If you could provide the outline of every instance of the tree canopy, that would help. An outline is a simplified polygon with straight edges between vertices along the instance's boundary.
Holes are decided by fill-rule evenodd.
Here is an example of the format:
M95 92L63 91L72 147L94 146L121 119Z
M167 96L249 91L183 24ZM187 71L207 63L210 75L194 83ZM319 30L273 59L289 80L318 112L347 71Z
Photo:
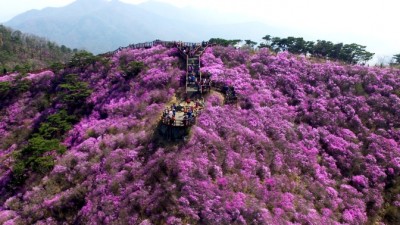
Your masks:
M33 35L25 34L20 31L16 30L0 25L0 72L6 74L4 73L12 71L25 72L48 67L55 62L64 63L68 61L72 55L74 51L63 45L60 46L53 42L47 40L47 39Z
M211 38L209 41L209 43L215 44L227 47L228 46L234 46L241 42L242 40L239 39L229 40L224 39L220 38Z
M400 63L400 54L397 54L393 56L393 58L394 64L395 64L399 65Z
M366 46L360 45L355 43L349 44L338 43L334 43L330 41L322 40L317 40L316 42L304 40L302 37L294 37L290 36L286 38L274 37L267 35L262 38L265 41L259 45L260 48L268 48L272 50L277 52L286 51L290 52L294 54L300 54L309 55L315 57L336 60L340 60L351 64L364 63L368 61L373 57L374 53L366 51ZM400 61L400 54L399 59Z

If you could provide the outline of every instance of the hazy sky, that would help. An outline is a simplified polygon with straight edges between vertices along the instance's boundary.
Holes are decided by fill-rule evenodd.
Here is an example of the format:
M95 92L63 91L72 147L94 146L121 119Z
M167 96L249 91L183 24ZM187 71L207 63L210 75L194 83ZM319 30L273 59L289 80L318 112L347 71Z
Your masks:
M389 55L396 53L400 53L400 29L398 29L398 11L400 8L400 0L394 0L289 0L159 0L170 3L180 7L191 6L241 14L246 15L269 25L290 29L293 33L292 36L301 36L311 40L322 39L347 43L354 42L368 46L368 50L372 52L376 52L378 56ZM0 22L6 22L14 16L30 9L39 9L50 6L57 7L67 5L75 0L0 0ZM124 2L137 3L147 0L120 0Z

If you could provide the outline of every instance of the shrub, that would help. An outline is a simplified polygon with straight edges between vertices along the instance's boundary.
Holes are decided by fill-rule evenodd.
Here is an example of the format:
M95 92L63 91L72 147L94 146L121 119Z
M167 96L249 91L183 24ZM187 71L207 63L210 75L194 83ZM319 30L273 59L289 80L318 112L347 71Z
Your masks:
M28 156L38 157L49 151L56 150L60 152L66 151L65 150L65 146L61 145L59 140L55 139L52 139L48 140L44 138L41 136L36 136L35 134L35 137L31 138L27 146L23 148L22 153L25 157L25 155Z
M31 164L31 169L36 172L43 174L44 174L52 170L54 166L54 161L53 157L49 156L44 156L42 157L38 157L33 160Z
M88 66L89 65L94 65L94 63L100 58L98 57L93 55L93 54L86 51L82 51L75 54L74 55L68 64L69 67L77 67L84 68Z
M79 81L78 75L74 74L70 74L66 76L65 77L63 83L59 85L60 88L62 92L61 94L61 98L62 102L69 106L74 107L78 107L83 105L86 99L93 92L89 89L89 85L85 82Z
M130 79L138 75L144 68L144 63L142 62L137 61L133 61L129 63L128 64L127 66L123 68L123 72L124 71L126 75L125 77L126 79Z
M64 133L72 128L72 124L77 121L76 120L76 116L70 115L69 116L66 110L61 110L61 111L48 117L46 122L42 123L39 129L39 133L42 137L47 139L56 138L60 138Z
M12 86L11 87L11 83L6 81L7 82L0 82L0 100L2 99L6 99L7 96L10 91Z

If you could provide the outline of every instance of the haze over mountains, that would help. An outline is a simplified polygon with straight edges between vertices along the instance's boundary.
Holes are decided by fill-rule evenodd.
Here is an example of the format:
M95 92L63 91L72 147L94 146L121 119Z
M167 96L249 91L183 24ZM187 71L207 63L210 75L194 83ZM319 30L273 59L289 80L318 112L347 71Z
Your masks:
M197 10L193 8L180 8L164 3L153 1L143 3L136 5L124 3L117 0L110 1L102 0L78 0L73 3L64 7L56 8L46 8L42 10L32 10L15 17L4 24L15 29L45 37L72 48L83 48L95 53L106 52L133 43L149 41L156 39L198 41L207 40L213 37L248 39L258 40L268 33L279 33L279 31L264 24L256 22L243 22L231 15L226 15L223 20L216 12Z

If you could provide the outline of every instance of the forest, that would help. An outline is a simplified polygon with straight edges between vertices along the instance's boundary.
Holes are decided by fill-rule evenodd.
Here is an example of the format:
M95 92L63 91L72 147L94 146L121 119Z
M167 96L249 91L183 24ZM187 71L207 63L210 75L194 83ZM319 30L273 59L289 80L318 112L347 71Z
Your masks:
M300 37L293 37L291 36L286 38L274 37L267 35L262 38L264 40L256 47L261 48L267 48L275 52L280 52L287 51L294 54L301 54L312 57L340 61L352 64L364 64L373 58L374 53L366 51L366 47L355 43L350 44L336 43L324 40L311 41L307 41ZM209 42L224 46L235 46L243 41L239 39L227 40L219 38L212 38ZM251 47L255 47L258 43L251 40L244 40L245 45Z
M63 45L60 46L57 44L44 38L33 35L23 33L19 31L0 25L0 74L14 71L25 72L47 68L56 63L67 63L74 53L79 51L76 49L71 49Z

